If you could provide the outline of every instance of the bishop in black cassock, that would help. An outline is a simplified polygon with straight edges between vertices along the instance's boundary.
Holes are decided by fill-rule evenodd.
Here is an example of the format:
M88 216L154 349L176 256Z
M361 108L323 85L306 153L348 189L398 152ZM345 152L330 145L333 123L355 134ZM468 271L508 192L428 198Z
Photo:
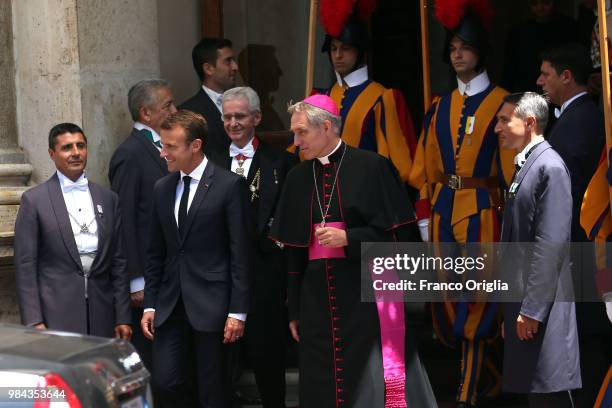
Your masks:
M428 379L412 343L406 340L414 335L406 330L403 304L370 303L361 301L360 246L361 242L392 242L402 225L414 222L415 216L410 201L399 177L390 161L375 153L349 147L339 139L340 120L336 106L328 96L315 95L290 107L291 128L295 135L294 141L306 159L288 174L271 228L270 237L284 245L288 260L288 298L290 325L293 337L299 341L300 407L397 407L436 406ZM389 305L394 307L395 321L389 318Z

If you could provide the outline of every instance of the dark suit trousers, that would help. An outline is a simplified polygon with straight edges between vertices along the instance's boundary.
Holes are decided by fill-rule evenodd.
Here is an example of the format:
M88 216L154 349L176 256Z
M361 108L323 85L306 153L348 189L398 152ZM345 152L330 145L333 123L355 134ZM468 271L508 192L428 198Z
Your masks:
M144 336L140 323L143 315L143 308L133 307L131 308L132 314L132 326L133 334L132 332L131 342L138 352L143 363L148 370L152 372L153 367L152 362L152 342Z
M263 408L285 408L286 385L285 380L285 360L286 340L288 333L288 322L283 302L279 301L274 303L259 304L257 312L248 314L245 329L245 337L237 343L229 345L226 352L225 378L226 386L226 397L233 402L230 406L236 407L241 405L235 399L236 384L241 374L241 355L245 356L253 370Z
M263 408L285 408L285 359L286 341L288 333L288 322L285 304L286 297L284 275L285 268L282 262L283 258L277 253L260 253L256 270L259 274L254 277L253 296L250 313L246 322L245 335L243 342L243 350L248 361L253 369Z
M572 396L571 396L569 391L560 391L560 392L537 394L529 394L528 397L529 408L573 408Z
M264 408L285 408L285 342L288 324L284 312L283 304L278 304L271 308L250 314L246 323L245 337L247 357L253 369L257 385Z
M176 407L225 408L222 375L224 352L222 332L201 332L194 329L189 322L185 310L182 299L179 298L174 310L165 323L155 329L153 347L153 384L157 389L162 407Z

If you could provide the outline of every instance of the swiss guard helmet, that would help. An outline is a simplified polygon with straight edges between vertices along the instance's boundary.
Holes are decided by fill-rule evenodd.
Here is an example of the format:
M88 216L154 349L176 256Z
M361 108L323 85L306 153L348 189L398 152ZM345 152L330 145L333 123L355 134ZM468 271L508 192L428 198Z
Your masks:
M488 39L493 13L489 0L437 0L435 6L435 16L442 24L446 30L446 40L442 58L444 62L450 63L450 56L449 49L452 38L457 37L475 50L478 54L478 60L477 71L483 68L488 54L490 50L490 45Z
M368 30L366 23L376 6L376 1L368 0L321 0L320 7L320 19L326 34L324 43L320 52L328 53L330 52L332 40L336 39L346 44L356 47L359 52L357 60L353 69L361 66L366 63L366 54L370 47L370 40Z

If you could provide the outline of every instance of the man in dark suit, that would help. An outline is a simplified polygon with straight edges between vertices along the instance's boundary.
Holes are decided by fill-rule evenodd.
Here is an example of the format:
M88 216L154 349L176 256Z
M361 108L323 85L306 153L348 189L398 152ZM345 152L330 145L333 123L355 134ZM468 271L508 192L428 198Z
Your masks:
M225 131L221 115L221 95L227 90L235 86L236 76L238 72L238 68L230 40L217 38L204 38L193 48L192 55L193 66L199 78L202 82L202 86L196 94L179 106L179 109L186 109L200 114L205 118L208 126L208 140L205 147L205 154L215 153L224 155L229 147L230 141Z
M110 162L108 175L112 190L118 194L123 218L123 243L127 261L127 271L131 280L130 287L132 310L132 318L135 323L132 341L148 369L152 369L151 343L142 333L139 323L143 313L144 287L144 272L146 260L146 239L137 239L147 237L148 219L152 199L154 182L168 174L167 165L160 155L161 146L159 133L161 124L170 113L176 112L172 93L166 81L157 79L139 81L128 91L128 105L134 124L131 134L115 151Z
M223 93L222 103L224 126L232 142L225 154L219 156L209 155L212 161L245 178L249 187L250 216L256 229L255 245L253 299L246 328L245 345L248 359L252 365L263 406L280 408L285 406L285 367L284 363L285 341L288 322L285 315L285 261L281 248L268 238L269 228L286 175L294 163L293 156L286 152L277 150L266 144L255 135L255 129L261 120L260 99L255 91L248 87L236 87Z
M572 214L572 242L586 242L586 235L579 225L580 209L585 190L597 167L605 139L602 113L586 92L586 84L591 68L590 58L585 48L577 44L571 44L562 47L550 49L542 54L541 72L537 82L551 103L557 107L555 111L556 121L545 136L547 140L563 159L570 172L572 183L572 198L574 202Z
M558 107L555 111L556 123L549 127L545 136L549 143L562 158L570 172L573 203L571 237L571 242L587 242L586 234L580 226L580 212L585 191L597 167L604 144L605 137L602 113L586 92L586 86L591 67L591 62L587 50L579 44L570 44L548 50L542 54L541 73L537 82L543 89L550 102ZM582 376L584 388L575 394L577 406L591 407L596 399L598 385L602 382L606 372L604 335L608 328L603 303L576 302L576 310L580 343ZM582 261L589 258L578 254L580 246L575 244L572 248L572 270L577 298L595 287L594 277L595 269L594 265L587 265Z
M199 114L182 110L168 116L161 126L162 157L166 160L171 173L158 181L154 188L145 277L145 309L141 323L144 335L153 340L153 384L157 387L163 402L179 407L225 407L222 375L224 344L236 342L242 335L250 300L249 295L251 236L246 183L244 179L212 164L203 153L207 132L205 120ZM189 389L188 366L195 361L197 396Z
M503 302L504 324L504 359L503 388L507 392L528 394L529 406L540 408L569 408L573 406L570 391L581 387L577 330L568 246L570 239L572 202L569 172L559 155L542 136L549 115L546 99L535 93L507 95L497 117L495 132L499 135L500 147L520 151L515 160L517 171L509 188L503 220L501 241L517 243L504 249L501 266L504 271L504 281L510 284L519 302Z
M58 170L49 180L27 191L23 195L15 227L15 260L17 289L22 323L40 329L61 330L107 337L130 338L129 280L121 244L121 220L117 196L111 191L89 181L84 172L87 161L87 139L79 126L69 123L62 123L52 128L49 135L49 154Z

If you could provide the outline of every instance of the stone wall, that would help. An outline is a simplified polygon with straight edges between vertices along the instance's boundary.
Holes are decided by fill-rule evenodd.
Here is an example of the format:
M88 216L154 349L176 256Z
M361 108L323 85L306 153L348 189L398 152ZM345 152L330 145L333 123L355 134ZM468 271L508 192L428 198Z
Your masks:
M129 133L131 126L127 105L127 91L132 84L140 79L160 76L157 12L149 0L124 1L120 0L12 0L15 64L16 103L19 144L25 151L30 162L35 164L33 177L36 182L45 181L55 171L47 151L47 134L52 125L65 121L81 124L89 140L88 173L91 179L102 184L107 184L107 166L114 149Z
M129 134L132 124L127 103L127 93L131 85L142 79L160 77L158 29L158 15L156 3L149 0L78 0L77 6L81 104L83 128L88 137L89 147L88 173L91 179L107 186L108 163L115 149Z

